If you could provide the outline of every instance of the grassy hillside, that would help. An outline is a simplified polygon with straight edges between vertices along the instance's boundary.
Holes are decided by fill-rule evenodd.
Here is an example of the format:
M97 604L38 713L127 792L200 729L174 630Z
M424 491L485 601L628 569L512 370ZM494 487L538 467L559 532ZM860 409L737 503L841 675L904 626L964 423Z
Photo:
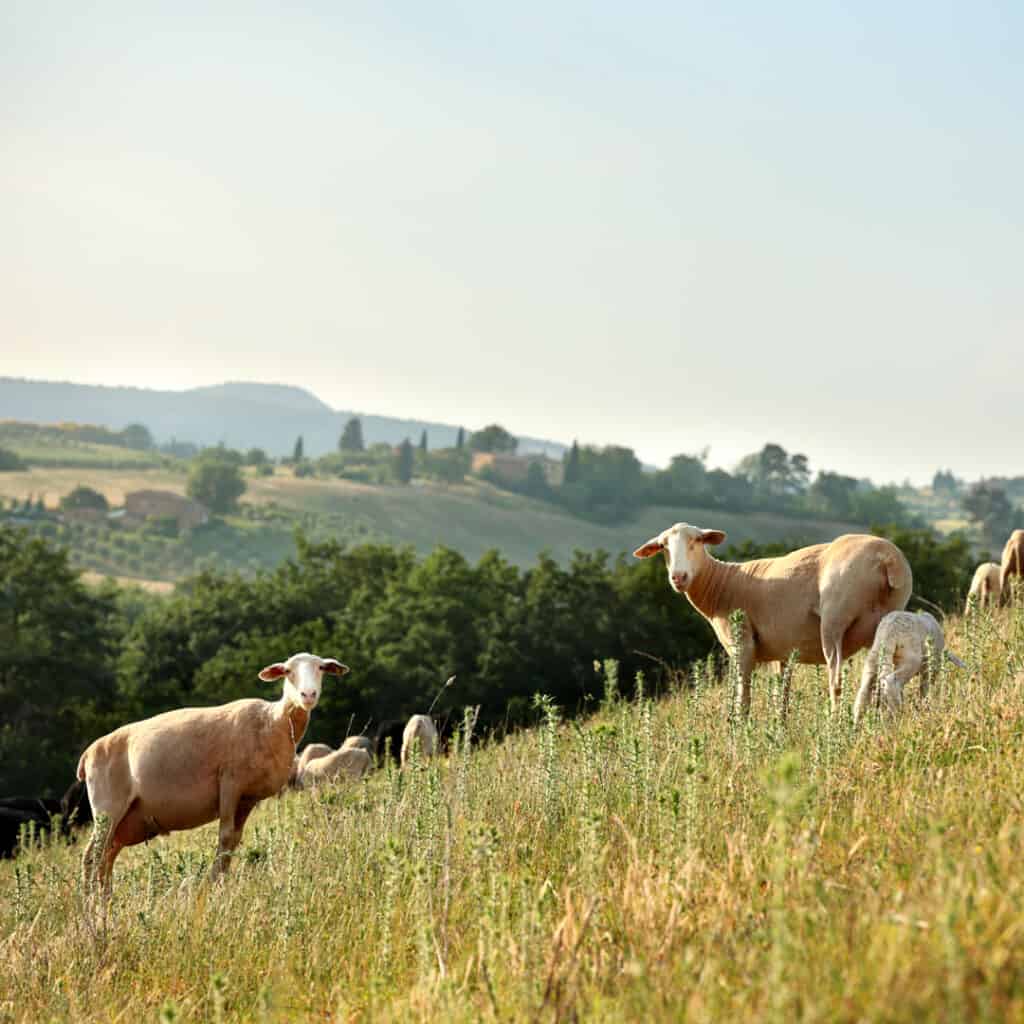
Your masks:
M1011 1020L1024 1016L1024 839L1018 790L1024 767L1024 608L989 618L947 623L951 644L969 664L966 672L947 668L928 700L891 723L873 714L855 735L849 715L860 658L850 668L841 715L830 719L822 672L799 669L789 721L777 720L774 678L760 672L750 722L729 720L729 690L706 680L659 703L607 701L602 713L578 727L563 725L552 708L539 729L408 773L379 772L367 781L266 801L253 813L231 877L215 887L202 880L216 842L215 825L127 850L117 864L112 912L103 927L86 922L77 885L79 849L42 849L0 866L0 1014L4 1020L432 1021Z
M551 506L477 482L449 488L434 484L382 487L340 480L300 479L281 469L272 477L249 476L242 514L191 537L169 539L147 536L123 537L101 525L76 525L59 531L47 526L49 537L71 548L75 565L92 571L142 579L175 580L206 564L247 571L275 564L294 550L293 535L297 525L316 539L335 537L347 541L376 541L412 545L423 555L443 543L474 561L490 548L497 548L512 562L523 567L534 563L540 551L549 551L558 561L567 561L575 549L602 549L614 554L627 552L675 521L683 520L727 531L731 542L786 540L816 542L858 527L824 520L802 520L766 514L725 513L692 507L648 508L634 521L607 527L577 519ZM42 497L49 507L57 507L60 497L81 483L102 492L113 506L123 504L125 492L150 487L185 493L186 474L173 468L119 469L80 467L34 467L24 472L0 473L0 499Z
M117 445L86 440L77 435L75 426L47 426L20 422L0 421L0 446L15 453L24 461L39 467L66 467L107 468L123 472L171 465L175 460L154 451L144 451Z
M547 550L560 561L568 559L575 548L603 549L614 554L629 551L667 526L681 520L728 531L731 541L798 539L814 542L829 539L856 526L823 520L798 520L774 515L729 513L693 507L647 508L634 521L616 526L600 526L568 515L552 506L479 483L450 488L434 485L403 487L376 487L279 475L255 481L246 501L275 500L279 505L309 511L327 511L371 525L373 537L412 545L423 554L439 543L459 550L473 561L490 548L498 547L510 561L520 565L532 564L540 551Z

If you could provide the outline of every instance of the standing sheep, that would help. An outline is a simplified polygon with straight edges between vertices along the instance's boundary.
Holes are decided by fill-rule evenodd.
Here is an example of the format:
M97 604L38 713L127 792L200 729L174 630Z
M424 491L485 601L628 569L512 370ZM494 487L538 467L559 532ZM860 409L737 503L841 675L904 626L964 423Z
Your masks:
M297 743L301 740L320 695L323 674L345 675L350 669L334 659L299 652L284 662L267 666L258 674L261 681L284 680L280 700L244 699L216 707L179 709L126 725L92 743L81 756L77 776L86 782L89 801L95 816L94 831L83 858L83 881L88 892L98 883L109 898L113 864L121 849L169 832L190 829L220 818L219 842L210 874L215 879L228 870L231 854L240 842L246 820L258 802L279 792L289 781Z
M404 769L412 755L414 746L419 746L421 757L428 758L435 756L438 748L438 734L433 721L430 716L421 714L411 716L403 730L400 764Z
M965 608L965 615L970 610L972 599L979 609L999 604L1001 592L1000 567L999 563L991 562L986 562L978 565L973 576Z
M881 699L889 711L896 712L902 707L902 691L906 681L923 672L919 691L923 697L938 674L940 660L943 655L959 667L964 667L963 662L946 650L943 630L935 618L927 612L914 613L899 611L887 614L881 621L863 667L860 688L854 704L854 725L858 724L863 713L878 687Z
M720 545L726 538L726 533L677 523L634 551L639 559L664 554L671 588L682 595L708 620L726 651L732 647L729 617L737 609L745 614L739 650L729 652L738 658L740 673L738 696L743 715L749 713L751 672L757 663L785 660L796 650L799 663L828 664L831 706L835 712L841 691L841 661L872 642L878 622L887 612L904 608L912 591L911 569L903 553L888 540L868 535L844 535L829 543L803 548L784 556L739 563L722 563L706 552L706 545Z
M1006 603L1010 602L1013 597L1012 586L1014 580L1024 581L1024 529L1015 529L1005 545L1002 555L1000 573L1000 590L1001 600Z

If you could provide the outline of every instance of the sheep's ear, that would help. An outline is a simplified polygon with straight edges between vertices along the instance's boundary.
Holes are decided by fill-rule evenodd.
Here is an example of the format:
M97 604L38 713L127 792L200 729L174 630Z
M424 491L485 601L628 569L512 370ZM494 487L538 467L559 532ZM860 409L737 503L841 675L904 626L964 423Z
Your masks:
M342 676L346 674L350 671L349 667L334 659L327 658L320 659L322 671L329 674Z
M653 538L647 542L633 552L635 558L648 558L657 554L663 549L663 545L658 538Z
M702 542L707 545L718 546L726 540L727 535L724 531L716 530L703 530L701 537Z
M266 681L272 681L280 678L287 674L287 666L283 663L274 663L261 670L258 675L259 679Z

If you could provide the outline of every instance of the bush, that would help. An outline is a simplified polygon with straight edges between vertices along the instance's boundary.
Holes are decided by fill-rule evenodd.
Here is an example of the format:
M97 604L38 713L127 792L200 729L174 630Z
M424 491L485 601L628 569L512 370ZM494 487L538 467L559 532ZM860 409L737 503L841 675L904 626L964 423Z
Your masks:
M69 510L74 509L92 509L105 512L109 509L109 503L103 494L87 486L79 485L61 499L60 504L61 509Z
M203 504L212 511L219 514L229 514L237 509L238 500L246 489L246 484L237 463L217 457L204 455L194 463L190 471L186 489L187 494L196 501Z
M0 448L0 471L21 471L27 468L26 463L14 452L5 448Z
M141 529L147 533L157 536L173 538L179 536L179 527L177 519L172 516L148 516L145 521Z

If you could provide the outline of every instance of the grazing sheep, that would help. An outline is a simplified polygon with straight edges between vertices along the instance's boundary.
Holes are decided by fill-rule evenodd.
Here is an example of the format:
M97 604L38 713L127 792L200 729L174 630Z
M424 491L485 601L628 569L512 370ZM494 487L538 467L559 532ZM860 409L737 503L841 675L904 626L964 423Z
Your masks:
M863 668L860 688L854 704L854 725L858 723L865 709L878 687L881 699L889 711L895 712L901 709L903 684L922 672L920 692L923 697L938 674L940 659L943 655L959 667L964 667L963 662L946 650L943 630L935 618L928 612L912 613L904 611L888 613L880 622Z
M283 680L283 693L277 702L246 698L216 707L179 709L122 727L92 743L81 756L77 776L87 784L89 801L95 816L94 831L83 858L83 879L87 892L98 882L109 897L113 864L121 849L169 832L193 828L219 818L219 840L210 878L216 878L229 869L230 855L240 841L245 822L258 802L279 792L289 781L297 743L301 740L320 695L323 674L345 675L349 668L335 660L301 652L258 673L261 681Z
M634 551L639 559L664 554L671 588L682 595L709 621L726 651L732 646L729 617L737 609L745 615L737 656L740 670L738 697L743 714L749 713L751 672L756 663L786 660L794 650L800 663L828 664L831 706L835 711L841 691L841 667L843 659L871 643L882 615L906 606L912 590L912 571L902 552L888 540L868 535L844 535L829 543L802 548L784 556L739 563L722 563L706 552L706 545L719 545L726 539L726 533L677 523Z
M418 744L421 756L427 759L436 755L438 748L438 733L433 721L428 715L418 714L412 716L408 721L403 731L400 762L403 769L412 755L413 746Z
M365 750L372 757L373 751L373 747L371 739L364 735L354 735L346 738L341 746L340 750L357 749Z
M359 748L350 748L335 751L327 755L310 760L298 776L297 783L298 788L311 788L330 779L347 778L356 781L362 778L369 770L370 756L366 750Z
M1024 580L1024 530L1016 529L1011 534L1003 549L1000 571L1000 593L1002 602L1009 602L1012 598L1012 583L1014 579Z
M972 599L978 608L985 608L1000 603L1001 585L999 563L991 562L986 562L978 565L973 576L965 608L965 615L970 610Z

